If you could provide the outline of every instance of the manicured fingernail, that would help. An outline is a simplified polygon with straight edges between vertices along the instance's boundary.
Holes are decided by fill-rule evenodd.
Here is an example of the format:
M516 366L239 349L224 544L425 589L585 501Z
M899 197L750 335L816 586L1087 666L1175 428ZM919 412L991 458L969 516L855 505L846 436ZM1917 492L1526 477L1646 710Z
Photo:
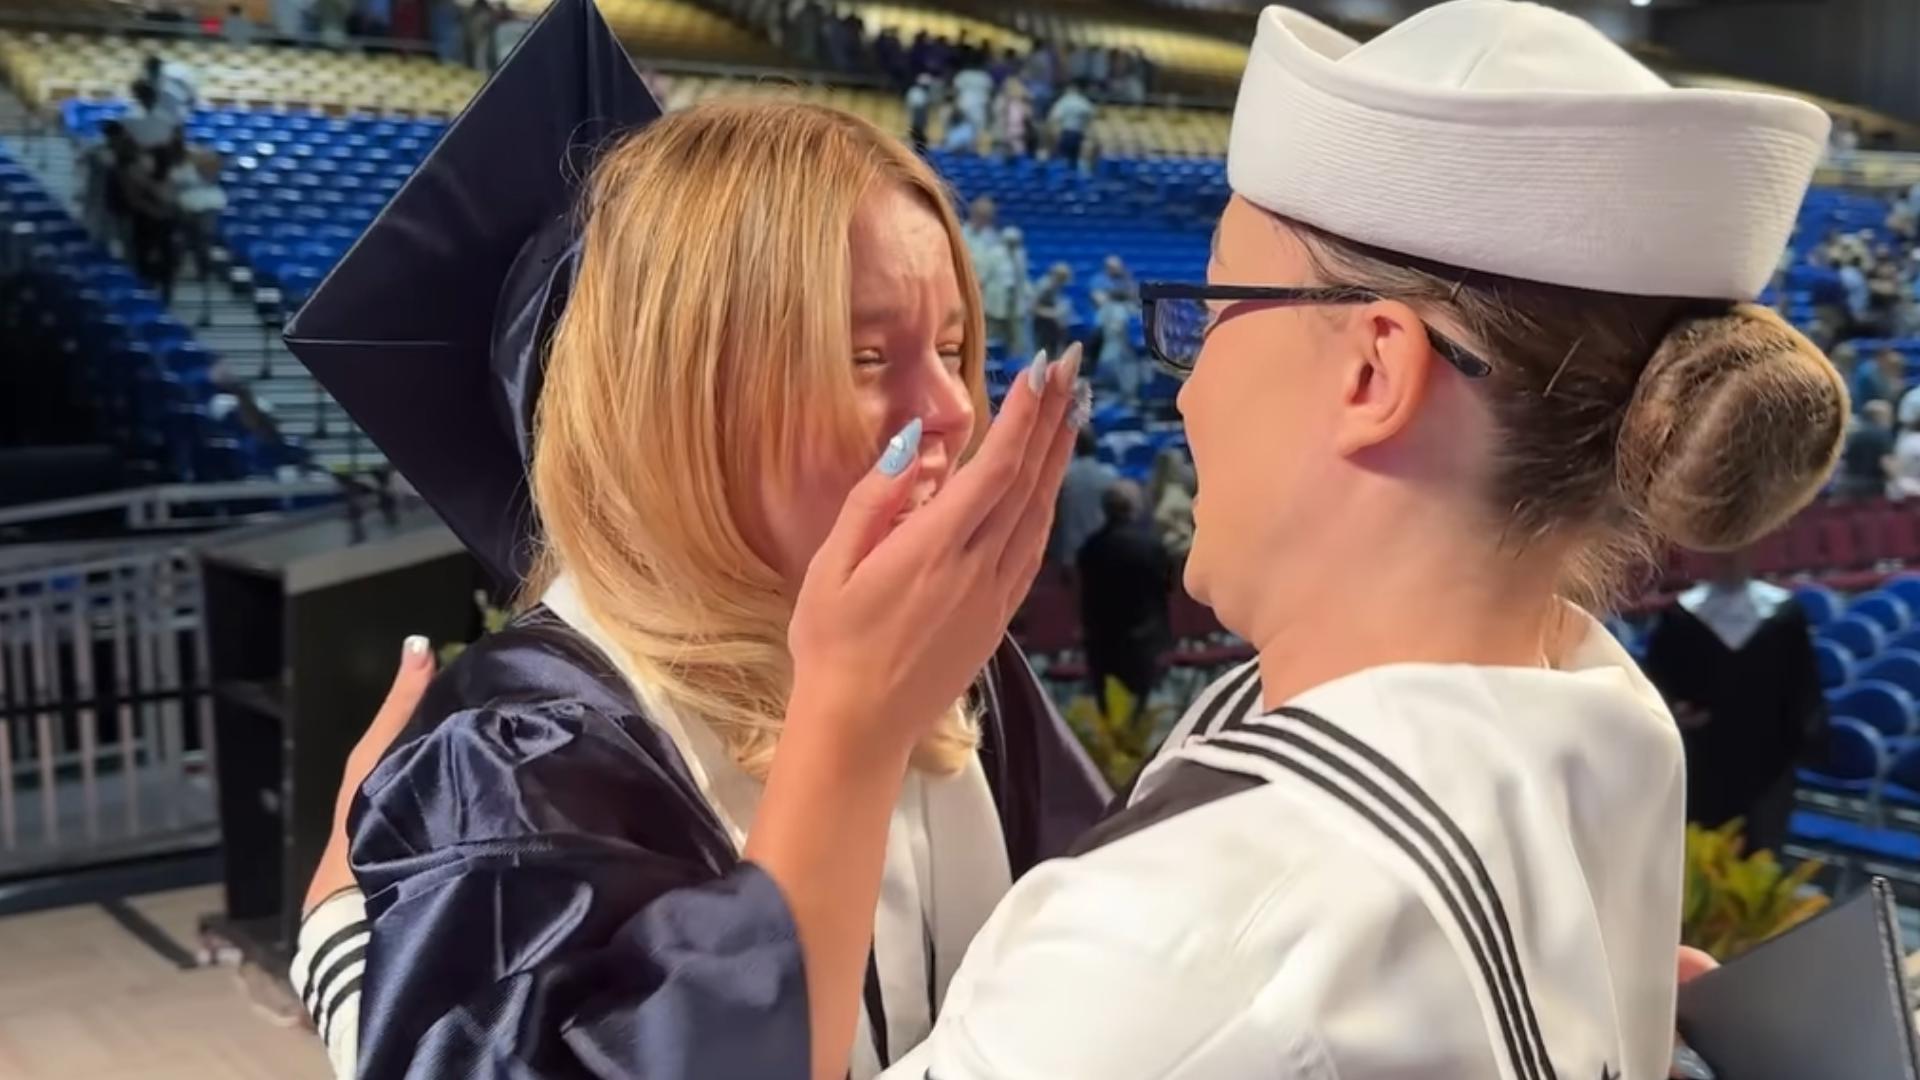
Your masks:
M420 635L410 635L403 643L403 667L411 669L420 667L428 657L430 649L430 643L427 637Z
M1036 353L1027 370L1027 381L1030 390L1037 394L1043 392L1044 382L1048 369L1044 349Z
M1716 1073L1696 1052L1684 1044L1676 1045L1672 1060L1672 1074L1687 1080L1716 1080Z
M1064 377L1069 381L1076 378L1082 355L1082 345L1077 342L1071 345L1053 365L1056 368L1066 368L1067 372Z
M1075 384L1074 400L1069 413L1069 422L1075 430L1085 429L1091 421L1092 403L1092 390L1090 384L1083 382Z
M879 461L878 468L882 474L890 477L899 476L916 457L922 434L922 421L916 417L891 439Z

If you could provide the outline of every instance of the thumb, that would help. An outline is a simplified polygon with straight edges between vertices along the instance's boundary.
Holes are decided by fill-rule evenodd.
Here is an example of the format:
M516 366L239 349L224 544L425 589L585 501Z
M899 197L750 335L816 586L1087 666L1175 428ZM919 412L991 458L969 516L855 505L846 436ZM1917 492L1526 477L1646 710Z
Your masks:
M891 438L876 465L851 489L828 536L816 560L843 581L892 528L895 519L906 504L919 468L919 450L923 429L922 421L916 417Z

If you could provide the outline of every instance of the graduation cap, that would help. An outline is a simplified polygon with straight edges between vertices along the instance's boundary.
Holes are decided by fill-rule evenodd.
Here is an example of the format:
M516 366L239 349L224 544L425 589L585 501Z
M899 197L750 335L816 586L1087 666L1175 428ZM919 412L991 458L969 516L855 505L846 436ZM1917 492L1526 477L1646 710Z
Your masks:
M528 439L547 338L570 292L579 249L575 202L595 156L619 134L657 119L661 111L591 0L555 0L364 234L289 322L283 338L294 353L503 586L518 584L527 568L536 523L526 487Z

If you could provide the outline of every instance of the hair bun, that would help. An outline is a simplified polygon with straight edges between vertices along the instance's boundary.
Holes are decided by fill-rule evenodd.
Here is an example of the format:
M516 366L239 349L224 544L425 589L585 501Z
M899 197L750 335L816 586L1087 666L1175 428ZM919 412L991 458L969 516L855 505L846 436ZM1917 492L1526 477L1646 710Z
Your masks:
M1618 447L1618 478L1624 502L1664 538L1693 550L1720 551L1742 548L1770 532L1813 499L1830 474L1840 451L1849 409L1845 380L1816 346L1771 310L1748 303L1683 316L1666 334L1641 375L1621 425Z

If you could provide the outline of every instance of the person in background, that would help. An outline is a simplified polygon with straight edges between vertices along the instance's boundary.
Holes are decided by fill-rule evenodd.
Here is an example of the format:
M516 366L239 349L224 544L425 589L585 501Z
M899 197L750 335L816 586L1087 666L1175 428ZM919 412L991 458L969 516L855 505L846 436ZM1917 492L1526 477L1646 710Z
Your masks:
M1892 454L1891 477L1888 488L1888 497L1900 502L1920 496L1920 407L1909 413L1907 403L1916 400L1916 391L1910 391L1902 403L1899 419L1900 433L1895 441Z
M1137 483L1122 479L1110 484L1100 498L1105 523L1082 546L1077 557L1083 638L1095 702L1105 711L1108 679L1118 680L1141 706L1146 703L1159 677L1161 656L1172 646L1169 606L1174 564L1143 510L1144 497Z
M184 121L183 115L161 102L158 86L151 79L144 77L133 85L134 106L121 119L121 125L134 145L144 152L157 150L172 143L181 131Z
M1014 157L1025 157L1029 150L1029 135L1033 121L1033 108L1031 98L1023 81L1016 76L1010 76L1002 83L994 111L995 120L994 143L997 152Z
M1850 388L1855 411L1864 412L1867 403L1881 401L1893 406L1902 400L1906 390L1905 357L1900 351L1889 348L1880 350L1872 363L1862 362L1855 366Z
M1894 474L1893 459L1894 445L1893 406L1883 399L1876 399L1868 402L1861 412L1853 418L1842 455L1840 473L1835 482L1835 493L1842 498L1861 500L1883 497Z
M171 167L171 155L165 152L151 153L141 150L130 140L120 146L114 172L115 183L120 195L119 202L127 212L130 259L137 273L159 290L164 300L171 301L178 260L177 239L177 208L165 178Z
M1103 292L1130 304L1139 302L1139 289L1135 278L1119 254L1109 254L1105 259L1101 270L1095 274L1089 283L1089 292L1098 293Z
M247 15L242 5L236 3L231 5L221 24L221 36L230 43L243 45L252 43L258 36L259 28Z
M1022 230L1015 226L1008 226L1002 230L1002 240L1013 275L1012 286L1012 337L1008 343L1009 354L1018 357L1026 356L1034 350L1032 325L1033 301L1028 258Z
M1135 309L1121 294L1095 291L1093 297L1096 327L1100 336L1097 369L1108 373L1126 401L1132 403L1137 401L1144 373L1132 346L1131 329Z
M1193 512L1193 467L1183 450L1167 447L1156 455L1148 486L1148 503L1156 530L1170 557L1177 563L1183 563L1191 547L1194 529Z
M492 72L500 59L493 53L494 28L501 15L491 0L474 0L465 13L463 28L467 64L484 72Z
M1046 563L1069 576L1075 571L1081 546L1104 525L1105 517L1102 502L1105 492L1121 477L1113 467L1099 460L1097 439L1091 430L1083 428L1076 436L1074 456L1068 466L1057 498L1055 515L1046 550Z
M982 66L972 65L963 68L955 74L952 80L952 88L956 108L963 113L976 132L988 131L990 119L989 112L995 86L994 78Z
M130 142L123 126L118 120L108 120L101 125L100 139L84 143L77 155L82 177L82 222L93 235L103 240L116 255L123 255L126 249L123 225L125 218L124 202L115 188L115 168L122 152L120 148Z
M1078 162L1088 133L1097 115L1097 108L1085 94L1080 82L1076 79L1054 103L1049 113L1049 122L1054 131L1056 157L1069 162Z
M975 198L969 203L967 219L961 226L962 237L973 259L978 262L987 250L997 246L1002 242L997 219L997 205L990 196L982 195Z
M950 153L974 153L978 149L979 129L975 127L970 117L962 110L955 108L949 113L942 141L942 149Z
M193 257L196 270L201 281L211 281L210 249L219 214L227 208L228 199L218 182L220 165L218 157L206 151L188 146L182 135L165 151L171 165L165 176L178 216L179 237L182 245Z
M271 0L271 15L274 34L279 39L300 39L308 33L307 17L312 0Z
M1013 324L1017 311L1017 294L1022 282L1004 238L1004 231L992 232L977 245L970 245L975 271L980 283L987 341L997 343L1011 355L1020 355L1014 351L1017 338Z
M908 138L916 152L924 154L929 145L928 128L933 102L933 78L929 73L920 72L906 92L905 101L909 125Z
M1787 838L1797 768L1820 742L1828 716L1806 614L1786 590L1753 578L1751 549L1714 557L1712 577L1685 592L1659 616L1649 636L1643 670L1669 703L1685 741L1687 819L1711 827L1744 817L1748 851L1779 850Z
M1036 341L1039 348L1051 354L1058 352L1068 342L1076 318L1069 290L1073 276L1071 267L1064 262L1054 264L1046 275L1034 282L1033 290L1033 324Z

